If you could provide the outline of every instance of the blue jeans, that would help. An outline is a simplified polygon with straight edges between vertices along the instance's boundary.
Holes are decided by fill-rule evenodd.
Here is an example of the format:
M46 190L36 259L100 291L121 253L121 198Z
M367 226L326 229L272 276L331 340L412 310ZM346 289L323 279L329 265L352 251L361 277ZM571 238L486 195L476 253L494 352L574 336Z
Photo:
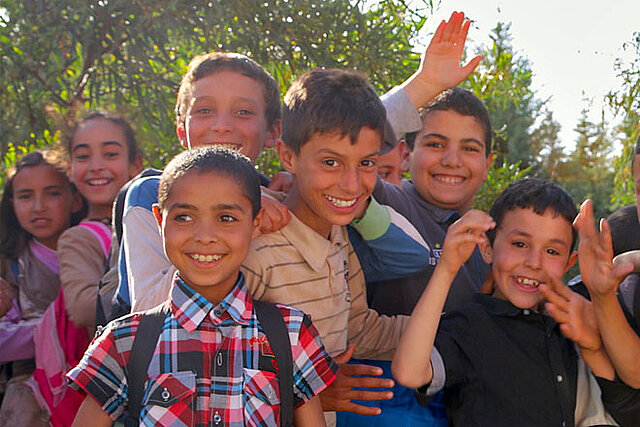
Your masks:
M442 392L437 394L427 407L419 406L413 391L396 383L393 389L394 396L391 400L373 401L354 401L355 403L367 406L381 408L382 414L375 416L360 415L349 412L337 412L337 427L376 427L380 426L415 427L421 426L430 427L444 427L448 425L445 405ZM381 378L391 378L391 362L385 361L363 360L353 360L348 363L373 365L382 368L384 372Z

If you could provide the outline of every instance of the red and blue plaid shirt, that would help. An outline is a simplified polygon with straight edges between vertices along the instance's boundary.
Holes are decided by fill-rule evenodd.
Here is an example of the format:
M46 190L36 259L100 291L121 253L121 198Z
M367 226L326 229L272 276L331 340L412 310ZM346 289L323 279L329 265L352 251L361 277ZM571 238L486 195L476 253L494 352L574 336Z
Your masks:
M171 306L148 370L140 422L145 425L262 425L277 426L280 422L279 391L275 358L253 309L253 303L241 273L238 282L230 294L216 306L192 289L176 276L171 293ZM139 313L111 322L91 345L78 365L67 374L69 379L95 399L114 421L126 411L128 391L126 371L130 353L140 317ZM293 359L294 398L296 407L319 393L334 380L337 367L325 351L318 334L309 317L297 309L282 305L278 305L288 329Z

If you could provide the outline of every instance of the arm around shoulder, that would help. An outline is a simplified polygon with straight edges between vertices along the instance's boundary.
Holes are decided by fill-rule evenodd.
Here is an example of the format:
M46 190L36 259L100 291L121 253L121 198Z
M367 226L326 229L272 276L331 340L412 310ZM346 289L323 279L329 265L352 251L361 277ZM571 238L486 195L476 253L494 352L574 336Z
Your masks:
M71 427L84 427L88 425L96 427L109 427L113 425L113 421L97 402L91 396L86 396L82 403Z

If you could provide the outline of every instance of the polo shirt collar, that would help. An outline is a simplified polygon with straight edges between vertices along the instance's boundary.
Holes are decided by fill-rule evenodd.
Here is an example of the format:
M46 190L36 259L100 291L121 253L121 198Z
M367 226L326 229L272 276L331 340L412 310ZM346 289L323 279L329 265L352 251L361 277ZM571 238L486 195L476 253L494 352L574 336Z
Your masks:
M194 332L206 318L209 314L214 325L220 324L223 320L230 319L237 324L248 325L251 318L253 307L253 302L245 283L243 273L240 271L238 279L231 292L216 306L185 283L176 272L171 293L171 312L181 326L190 333Z
M325 238L309 227L294 215L292 213L291 220L281 231L282 235L292 244L300 254L304 260L313 270L317 272L321 270L325 264L334 247L339 247L347 244L346 228L338 225L332 225L329 239Z
M443 224L447 226L456 219L460 217L460 215L457 211L440 208L431 204L422 197L411 180L402 180L402 186L404 190L414 194L414 198L420 207L428 211L433 219L439 224Z

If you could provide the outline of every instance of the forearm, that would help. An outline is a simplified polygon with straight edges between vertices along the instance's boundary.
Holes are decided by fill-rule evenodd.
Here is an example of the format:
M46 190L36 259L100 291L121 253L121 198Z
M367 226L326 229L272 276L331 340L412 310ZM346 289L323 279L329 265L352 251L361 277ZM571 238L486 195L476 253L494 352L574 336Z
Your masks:
M298 427L322 427L326 425L319 396L315 396L294 410L294 424Z
M615 370L604 348L594 351L583 349L581 347L580 352L584 361L595 376L607 379L613 381L615 378Z
M0 319L0 350L0 363L4 363L17 360L28 359L35 357L35 346L33 340L33 332L35 328L40 322L40 318L28 320L21 320L19 310L15 300L13 306L6 316Z
M623 311L615 294L612 292L604 295L592 294L592 301L598 325L605 349L619 377L627 384L635 388L640 388L640 354L640 340L628 323Z
M404 333L401 338L393 360L392 367L393 376L400 383L408 387L417 388L430 383L433 375L430 359L442 311L450 287L455 275L438 265L435 270L424 292L413 311Z

